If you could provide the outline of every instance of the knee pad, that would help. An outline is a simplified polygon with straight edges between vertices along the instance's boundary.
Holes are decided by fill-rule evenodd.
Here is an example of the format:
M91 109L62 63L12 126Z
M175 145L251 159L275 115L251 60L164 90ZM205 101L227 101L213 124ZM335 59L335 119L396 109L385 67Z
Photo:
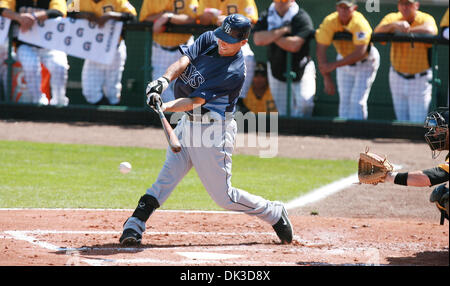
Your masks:
M136 217L142 221L146 222L150 216L154 211L154 210L160 206L156 198L147 194L144 194L140 199L138 203L138 205L132 215L132 217Z

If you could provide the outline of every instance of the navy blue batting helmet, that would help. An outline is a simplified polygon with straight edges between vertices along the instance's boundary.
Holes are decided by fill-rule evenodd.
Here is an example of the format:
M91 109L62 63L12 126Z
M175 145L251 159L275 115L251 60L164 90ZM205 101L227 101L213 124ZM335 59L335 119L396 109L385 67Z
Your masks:
M251 29L251 24L250 20L246 17L240 14L231 14L225 18L221 26L214 31L215 36L220 39L228 43L237 43L243 40L248 39Z

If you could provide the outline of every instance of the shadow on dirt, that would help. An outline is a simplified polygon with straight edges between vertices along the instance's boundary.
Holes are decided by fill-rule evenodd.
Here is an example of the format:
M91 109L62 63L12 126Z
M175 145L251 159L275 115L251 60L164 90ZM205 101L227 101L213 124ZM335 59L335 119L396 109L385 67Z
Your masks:
M158 245L154 244L143 244L138 246L130 247L121 246L121 245L117 243L103 244L98 244L90 246L83 246L79 248L66 249L62 249L58 251L52 252L55 254L62 255L66 255L74 253L77 253L81 255L103 255L101 256L110 255L114 255L120 253L138 253L144 251L148 249L172 249L183 248L188 249L191 247L222 247L243 246L266 245L276 245L276 243L247 242L249 243L216 243L206 243L192 244L194 243L184 244Z
M388 257L389 265L402 266L406 265L423 266L449 266L449 249L443 251L428 251L417 253L411 257Z

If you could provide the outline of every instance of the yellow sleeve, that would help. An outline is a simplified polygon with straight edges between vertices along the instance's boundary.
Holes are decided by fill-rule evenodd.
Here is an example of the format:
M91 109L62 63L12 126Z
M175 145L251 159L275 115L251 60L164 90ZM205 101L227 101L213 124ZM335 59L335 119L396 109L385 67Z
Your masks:
M425 24L425 23L429 23L433 26L434 30L434 34L437 34L438 32L438 28L435 20L434 17L429 14L423 13L422 12L423 18L424 18L422 23Z
M332 43L335 32L334 28L332 28L336 25L332 23L336 22L334 20L335 16L336 18L337 13L333 13L326 17L320 25L315 34L315 38L318 43L329 46Z
M9 9L13 11L15 11L16 4L16 0L0 0L0 8L5 8Z
M355 23L352 28L353 39L353 43L356 45L367 45L369 44L371 39L372 29L370 25L366 19L361 15L355 19Z
M49 9L54 9L60 11L64 16L64 18L67 14L67 5L66 1L62 0L51 0L49 4Z
M440 23L440 27L449 27L449 8L447 8L446 12L443 17Z
M238 12L250 19L253 24L255 24L258 20L258 10L254 0L242 0L240 6L239 10L243 10Z
M117 12L128 13L129 13L136 16L137 14L136 9L131 4L128 0L120 0L119 3L119 8L116 9L118 9Z
M139 19L139 21L142 21L150 15L158 13L165 11L167 6L168 6L169 2L172 2L172 0L144 0L142 4Z
M447 158L445 163L444 164L440 164L438 167L442 169L448 173L449 173L449 159Z
M214 8L219 9L219 2L216 0L200 0L199 2L198 0L198 5L197 14L200 15L204 13L205 8Z
M392 13L388 14L382 19L378 25L378 26L382 26L393 23L394 22L399 21L401 19L401 15L399 11L398 13Z

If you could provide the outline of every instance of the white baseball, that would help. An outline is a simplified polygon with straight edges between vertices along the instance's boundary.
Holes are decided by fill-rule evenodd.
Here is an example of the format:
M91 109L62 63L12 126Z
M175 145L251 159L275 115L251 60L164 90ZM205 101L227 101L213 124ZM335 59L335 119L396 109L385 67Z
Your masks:
M130 172L132 167L130 163L128 162L121 162L119 166L119 170L122 174L126 174Z

